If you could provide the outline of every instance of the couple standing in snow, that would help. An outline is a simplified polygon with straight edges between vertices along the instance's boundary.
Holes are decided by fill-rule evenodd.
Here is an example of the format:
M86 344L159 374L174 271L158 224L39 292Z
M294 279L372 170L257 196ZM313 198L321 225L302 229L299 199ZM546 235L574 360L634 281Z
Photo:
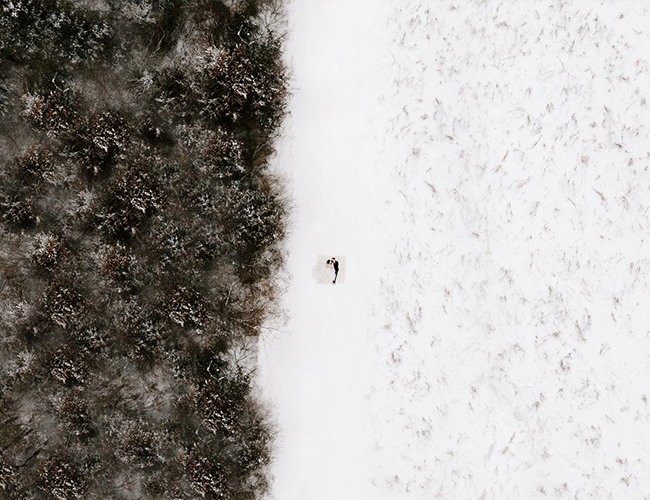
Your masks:
M334 275L332 283L335 285L339 270L339 263L334 256L326 261L327 267L327 268L332 269L333 269L334 273Z
M340 260L335 257L330 258L325 254L318 254L314 266L312 269L312 276L316 283L321 284L336 284L345 283L345 266L346 260L345 256L340 256Z

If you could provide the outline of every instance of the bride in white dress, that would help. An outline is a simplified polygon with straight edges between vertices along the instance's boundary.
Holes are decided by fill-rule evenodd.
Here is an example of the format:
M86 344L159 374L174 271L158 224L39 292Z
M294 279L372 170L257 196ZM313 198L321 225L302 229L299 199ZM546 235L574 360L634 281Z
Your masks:
M312 272L313 277L318 284L332 284L334 277L334 270L332 262L329 258L326 260L321 262L320 259L317 263Z

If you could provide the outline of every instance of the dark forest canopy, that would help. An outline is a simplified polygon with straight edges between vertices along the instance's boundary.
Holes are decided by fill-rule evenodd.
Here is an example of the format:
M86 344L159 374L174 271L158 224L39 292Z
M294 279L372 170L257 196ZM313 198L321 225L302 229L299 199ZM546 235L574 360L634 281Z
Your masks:
M287 99L285 70L281 62L281 20L275 0L0 0L0 499L255 499L265 493L272 438L268 421L251 392L251 371L236 356L274 310L287 210L280 185L266 167Z

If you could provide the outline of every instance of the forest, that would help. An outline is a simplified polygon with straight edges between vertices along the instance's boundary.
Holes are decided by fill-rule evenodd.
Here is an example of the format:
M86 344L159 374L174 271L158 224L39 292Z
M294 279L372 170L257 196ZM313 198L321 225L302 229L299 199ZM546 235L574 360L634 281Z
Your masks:
M283 13L279 0L1 0L0 19L0 499L255 499L267 492L274 434L272 420L252 388L253 368L246 354L269 317L277 314L290 203L281 182L269 167L288 98L287 71L282 61Z

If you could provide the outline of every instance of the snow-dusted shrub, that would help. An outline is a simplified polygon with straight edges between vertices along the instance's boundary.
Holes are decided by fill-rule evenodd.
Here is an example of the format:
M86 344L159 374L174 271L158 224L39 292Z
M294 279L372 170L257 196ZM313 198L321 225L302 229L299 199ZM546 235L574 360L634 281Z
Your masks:
M260 40L252 47L243 43L237 43L230 47L224 48L210 47L206 50L204 70L202 79L203 93L199 100L204 109L204 113L212 117L229 120L234 124L251 120L263 129L272 128L276 125L282 106L277 106L278 102L283 96L282 89L283 85L281 72L260 70L276 62L275 52L278 50L273 40Z
M37 219L36 211L34 206L29 199L25 200L17 199L5 195L0 202L0 210L2 210L2 218L9 226L19 229L31 227Z
M67 94L59 89L38 93L29 93L23 96L24 106L25 106L23 114L25 120L31 125L37 129L57 135L71 131L75 124L76 115L73 103Z
M121 169L112 181L107 187L104 204L96 213L94 222L109 235L121 239L126 239L134 236L142 223L151 213L157 205L157 189L154 181L147 171L146 167L137 164L127 166Z
M138 286L137 276L139 271L137 258L121 243L117 242L116 244L107 246L107 250L101 255L101 274L105 277L110 280L109 286L118 293L131 292Z
M18 65L29 67L36 73L52 70L56 73L109 61L116 43L107 18L90 9L77 9L70 0L15 0L3 2L0 20L0 31L2 35L0 42L0 49L3 59Z
M184 286L180 286L175 289L168 301L169 319L182 327L187 324L200 325L203 319L203 314L204 307L200 295L190 290Z
M93 175L97 175L104 170L114 157L125 148L128 135L127 128L124 120L109 112L104 112L89 117L76 127L74 141L77 148L80 162Z
M52 179L55 169L51 152L37 146L29 151L24 156L17 158L18 171L16 174L19 178L21 183L26 184L30 184L43 179L47 181Z
M55 279L50 285L45 295L43 307L44 312L48 320L57 325L65 329L73 320L81 314L83 307L80 295L66 285L60 282Z
M52 377L66 386L74 386L83 385L87 378L87 367L85 359L78 353L69 348L59 348L53 355L50 364ZM79 404L84 405L83 401Z
M90 419L89 410L86 401L73 394L54 397L53 405L62 423L76 435L87 435L90 431L89 423Z
M83 477L78 469L67 460L59 456L55 456L42 464L39 475L41 489L51 498L58 500L75 500L84 498L85 483Z
M49 235L39 239L37 248L35 250L32 256L35 263L40 267L46 269L54 268L66 254L66 249L64 241L55 235Z

